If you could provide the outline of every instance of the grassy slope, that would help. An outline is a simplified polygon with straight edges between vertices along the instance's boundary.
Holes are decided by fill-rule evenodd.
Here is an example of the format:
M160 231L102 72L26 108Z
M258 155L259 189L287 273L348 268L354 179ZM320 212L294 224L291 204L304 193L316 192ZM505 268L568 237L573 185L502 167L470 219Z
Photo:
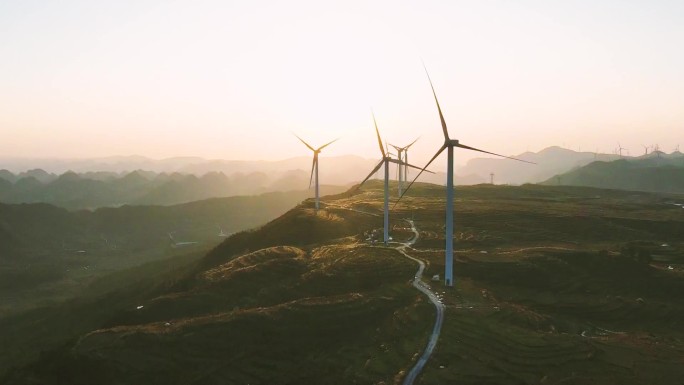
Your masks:
M684 198L585 188L524 186L518 188L508 187L477 186L457 190L456 234L458 241L455 268L457 288L446 292L447 313L443 335L434 358L430 362L419 384L441 384L453 381L462 384L568 383L573 384L679 384L684 376L684 332L677 326L684 315L684 302L679 295L684 288L684 210L665 202ZM423 230L424 241L417 244L421 256L431 263L426 275L442 273L444 264L443 249L442 213L438 199L412 198L403 207L421 205L427 210L415 213L417 225ZM637 262L622 253L625 245L641 239L653 255L668 254L675 270L666 270L667 264ZM437 196L444 190L423 186L422 196Z
M72 212L46 204L0 205L0 317L47 302L70 297L83 290L90 281L111 272L136 266L150 261L164 259L190 251L208 251L224 239L218 236L220 227L226 233L241 231L267 222L279 216L311 194L305 191L292 191L240 197L218 198L171 206L127 206L86 211ZM172 233L177 241L196 241L196 244L176 249L171 247L168 233Z
M109 293L113 308L76 332L62 348L48 350L41 359L9 374L4 383L138 383L201 384L224 383L397 383L425 342L435 312L408 284L416 267L393 251L364 245L360 234L380 225L381 218L344 210L352 208L378 213L381 204L379 184L371 184L365 193L351 197L343 195L327 199L334 205L316 215L310 210L310 201L257 230L237 234L204 257L151 286L142 278L138 290ZM679 384L684 376L684 333L677 327L684 315L684 302L679 295L684 287L684 210L667 202L684 198L585 188L528 186L514 187L476 186L457 189L456 224L456 288L450 291L433 282L434 289L445 293L446 321L436 352L418 383L517 384L526 383ZM429 262L426 276L443 273L443 187L418 184L392 214L393 235L397 240L409 236L399 218L414 216L422 237L412 254ZM625 251L636 242L651 255L671 259L666 264L637 262ZM92 304L84 304L68 316L94 313Z
M4 382L13 383L117 384L121 383L174 384L275 383L394 383L414 355L420 351L428 332L434 311L408 284L417 266L390 249L371 248L358 241L358 234L373 227L377 218L345 210L325 210L315 214L310 208L299 207L255 231L236 234L197 263L186 267L186 272L153 287L135 291L123 290L107 296L116 308L105 310L106 315L79 330L68 330L73 339L61 347L48 350L33 364L9 373ZM93 312L94 306L87 304L72 311L72 318Z

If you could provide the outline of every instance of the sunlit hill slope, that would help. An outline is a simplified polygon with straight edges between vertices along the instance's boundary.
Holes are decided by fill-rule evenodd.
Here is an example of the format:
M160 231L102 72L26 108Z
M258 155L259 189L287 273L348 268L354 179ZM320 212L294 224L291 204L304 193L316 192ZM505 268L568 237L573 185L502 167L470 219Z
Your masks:
M7 384L127 384L322 383L399 384L425 345L435 311L410 284L417 267L391 247L371 246L366 239L371 230L380 228L381 183L372 182L358 193L324 197L323 209L315 214L311 199L258 229L235 234L204 257L175 262L174 268L120 273L119 280L135 273L135 283L55 309L44 309L0 321L4 345L23 354L1 378ZM684 334L678 326L684 314L684 300L676 294L684 291L684 199L680 197L575 187L531 186L511 187L483 185L456 189L456 221L455 288L450 291L431 281L432 289L444 294L446 317L439 343L418 383L514 384L529 383L599 384L678 384L684 376ZM426 277L444 273L444 187L419 183L391 213L392 237L399 242L412 236L403 218L414 218L421 239L407 252L427 262Z

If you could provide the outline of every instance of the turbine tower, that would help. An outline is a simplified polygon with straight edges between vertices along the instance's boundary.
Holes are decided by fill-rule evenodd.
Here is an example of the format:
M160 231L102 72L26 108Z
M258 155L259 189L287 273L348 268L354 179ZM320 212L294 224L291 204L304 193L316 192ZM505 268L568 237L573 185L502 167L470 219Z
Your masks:
M315 210L318 211L319 209L319 188L318 165L318 156L322 149L333 143L339 139L339 138L336 139L316 149L315 149L301 138L295 134L294 134L298 139L314 153L313 158L311 174L310 179L309 188L311 188L311 184L315 173Z
M394 163L398 165L398 167L403 166L411 167L420 170L418 166L411 165L400 160L392 159L383 144L374 114L373 115L373 120L374 124L379 147L382 154L382 158L380 161L368 175L356 188L355 191L357 190L374 174L384 165L384 217L383 226L384 230L383 235L383 241L386 246L389 240L389 163ZM421 172L425 170L424 167ZM428 172L432 173L429 169Z
M453 153L455 147L479 152L533 164L535 163L502 155L479 149L462 144L456 139L451 139L449 135L446 123L427 69L425 69L437 107L444 136L444 143L430 160L409 185L402 196L405 195L412 185L429 165L446 149L448 150L446 202L446 234L445 267L445 285L449 287L453 286L453 222L454 200L454 185L453 181L454 161Z
M420 138L416 138L415 140L406 146L402 147L397 146L392 144L388 144L391 146L397 151L397 156L399 160L408 163L408 149ZM401 197L403 186L403 182L407 180L407 172L408 168L402 165L398 165L398 193ZM404 155L402 160L402 154Z
M398 196L401 196L402 190L403 172L402 168L400 164L398 164L397 166L397 170L398 192ZM403 156L402 155L404 151L404 149L400 147L396 146L392 144L388 144L393 147L397 152L396 156L397 156L398 160L402 161L403 160Z

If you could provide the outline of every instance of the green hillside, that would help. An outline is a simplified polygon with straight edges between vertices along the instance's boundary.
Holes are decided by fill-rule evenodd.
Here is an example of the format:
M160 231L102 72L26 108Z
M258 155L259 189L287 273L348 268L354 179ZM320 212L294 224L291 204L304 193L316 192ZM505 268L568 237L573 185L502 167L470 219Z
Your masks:
M100 276L119 270L189 252L206 252L221 242L227 235L261 225L280 215L309 196L309 190L284 193L270 193L254 196L219 198L171 206L128 206L73 212L46 204L0 205L0 300L0 314L17 311L50 300L78 294L85 284Z
M633 159L622 159L610 162L597 161L590 164L553 177L541 183L547 185L568 185L627 190L672 193L684 193L684 157L666 159L653 158Z
M399 384L424 347L434 320L435 309L410 284L417 266L391 247L370 246L365 235L381 226L381 184L373 181L359 193L325 197L322 211L313 212L311 199L258 229L236 233L204 256L191 255L122 272L92 284L88 294L60 306L48 307L0 319L0 341L3 345L1 384L215 384L238 383L267 384L321 383L328 384ZM427 278L443 272L444 187L418 183L391 214L392 237L399 242L412 236L402 218L414 218L421 239L406 252L427 262L426 281L443 299L447 313L438 346L417 383L514 384L529 383L584 384L679 384L684 376L684 334L678 326L684 314L684 302L678 294L684 290L684 217L682 197L565 186L475 186L456 189L456 222L455 289L447 289Z

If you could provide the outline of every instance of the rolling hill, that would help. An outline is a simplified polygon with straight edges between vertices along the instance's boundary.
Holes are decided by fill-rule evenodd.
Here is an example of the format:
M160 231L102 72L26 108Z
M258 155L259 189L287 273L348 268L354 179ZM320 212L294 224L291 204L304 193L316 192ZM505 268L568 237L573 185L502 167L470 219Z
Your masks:
M568 185L639 191L644 191L670 193L684 193L684 156L664 158L651 156L634 159L622 159L609 162L593 162L583 167L577 168L571 171L557 175L542 183L548 185Z
M124 206L117 208L103 208L92 211L71 211L46 204L0 205L0 309L0 314L17 311L45 301L75 294L95 278L122 269L188 252L208 251L230 234L261 225L278 216L311 195L308 190L282 193L276 192L253 196L218 198L171 206ZM322 191L333 192L341 190L327 187Z
M170 266L153 265L122 272L107 282L108 290L89 290L92 295L65 304L0 319L0 340L6 348L3 384L101 384L346 383L399 384L425 344L435 311L410 284L417 267L392 247L370 246L365 235L381 226L380 212L382 192L380 184L373 182L358 193L324 197L324 209L315 214L310 199L260 228L235 234L204 256L178 260ZM446 317L438 347L418 382L422 384L462 383L471 384L570 383L575 384L679 384L683 375L684 334L677 325L684 315L684 301L676 294L684 290L684 221L681 197L564 186L481 186L457 188L455 288L448 291L438 283L427 282L444 298ZM443 272L443 187L418 183L391 215L392 236L399 242L411 236L402 218L413 217L421 236L409 253L427 262L426 277Z

